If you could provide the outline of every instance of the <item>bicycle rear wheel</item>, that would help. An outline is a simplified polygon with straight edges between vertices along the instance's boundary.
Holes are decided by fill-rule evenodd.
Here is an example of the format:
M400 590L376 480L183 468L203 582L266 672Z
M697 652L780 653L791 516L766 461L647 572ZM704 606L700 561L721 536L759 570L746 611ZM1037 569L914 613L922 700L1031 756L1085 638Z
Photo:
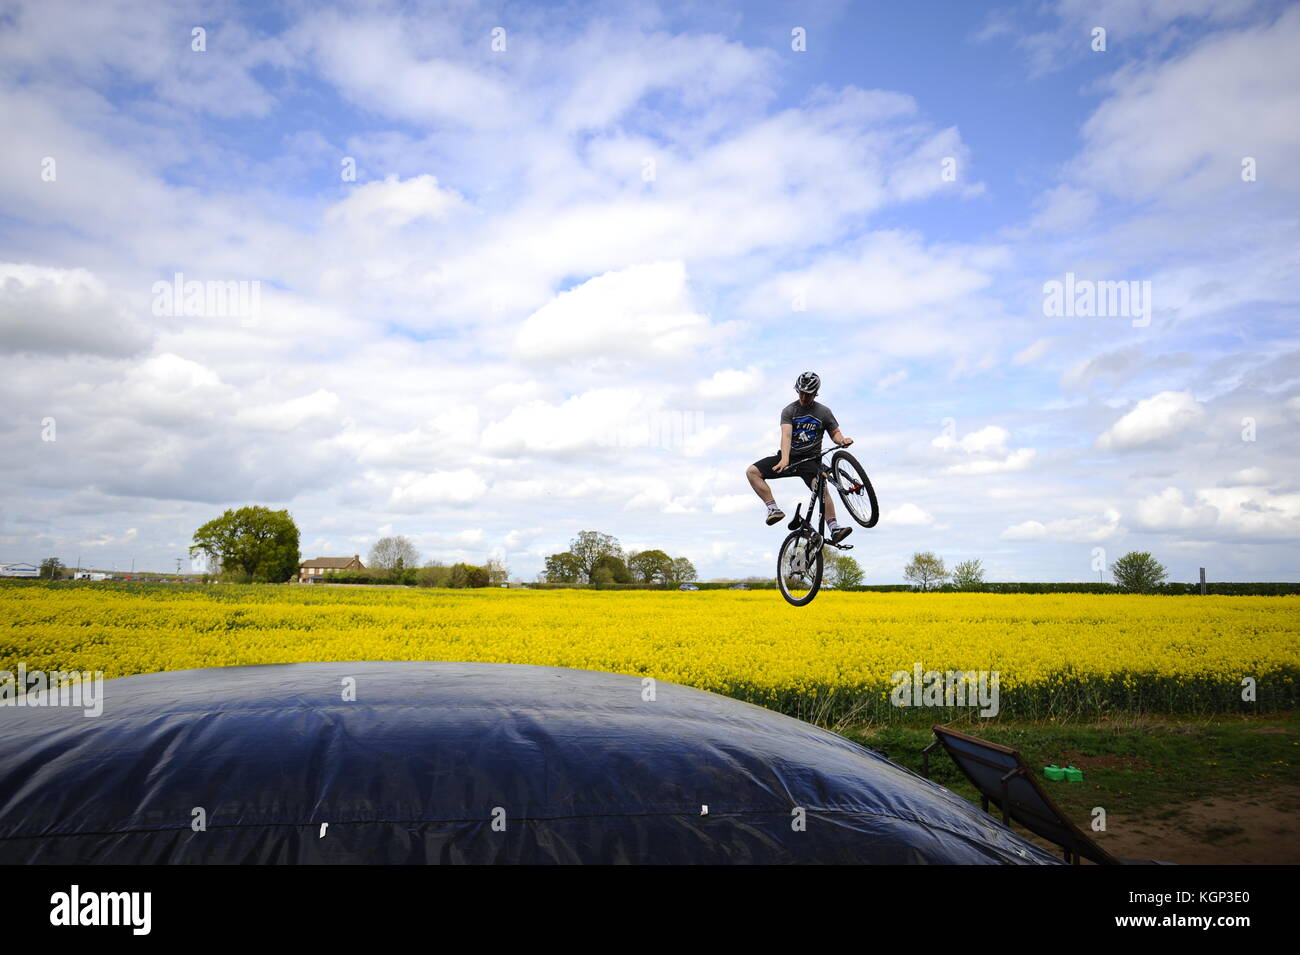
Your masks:
M847 451L841 450L832 455L831 466L832 478L839 496L855 521L862 526L868 528L875 526L879 518L878 502L873 488L861 464Z
M783 597L794 606L805 606L816 596L822 579L823 567L822 547L814 544L814 536L808 528L802 527L790 533L783 542L778 556L778 585Z

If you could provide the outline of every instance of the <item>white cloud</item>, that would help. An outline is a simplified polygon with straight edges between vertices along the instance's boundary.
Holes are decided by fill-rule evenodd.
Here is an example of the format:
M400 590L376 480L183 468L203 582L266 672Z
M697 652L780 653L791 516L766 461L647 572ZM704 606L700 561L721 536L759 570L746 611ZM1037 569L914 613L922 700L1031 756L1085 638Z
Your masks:
M1108 507L1101 514L1052 520L1045 523L1034 520L1030 520L1006 528L999 537L1005 540L1024 540L1049 539L1068 542L1085 543L1102 541L1118 536L1122 531L1120 524L1121 516L1118 510Z
M1150 529L1169 530L1203 529L1214 526L1218 518L1218 510L1212 506L1204 504L1189 507L1184 505L1182 491L1174 487L1167 487L1161 492L1142 499L1136 504L1134 512L1139 524Z
M1052 342L1051 338L1045 337L1039 339L1016 354L1011 361L1016 365L1033 364L1047 352Z
M710 511L715 514L726 515L748 511L752 511L756 514L760 512L763 503L753 494L731 494L715 498Z
M515 337L516 354L528 360L542 361L589 356L620 356L644 359L671 359L690 353L713 338L716 334L707 317L697 311L690 298L684 264L676 261L633 266L593 278L578 287L563 293L526 318Z
M14 263L0 263L0 352L24 352L56 355L93 354L111 358L125 358L139 353L147 347L151 336L144 326L115 304L105 284L85 269L61 269Z
M1102 27L1108 32L1108 43L1113 45L1121 38L1129 45L1152 35L1166 33L1179 21L1205 20L1212 24L1233 22L1260 6L1260 0L1056 0L1055 4L1043 4L1040 9L1055 15L1056 23L1045 31L1026 28L1024 11L996 10L989 14L984 25L973 37L977 42L1008 36L1028 54L1031 75L1036 77L1062 69L1086 57L1099 55L1092 48L1093 28Z
M727 369L716 372L709 378L697 384L696 391L702 397L708 399L728 399L752 396L762 389L764 379L761 372L752 367L745 370Z
M359 105L384 115L428 126L449 122L475 128L502 127L518 122L523 105L494 70L477 69L457 62L459 29L439 30L422 29L424 23L391 10L377 11L372 15L348 16L334 10L318 10L297 26L291 41L296 51L313 58L326 79L341 93ZM482 32L482 44L487 44L488 30Z
M409 483L393 487L388 505L396 510L411 511L427 506L447 504L464 504L479 500L487 493L487 483L472 469L461 469L454 471L436 472L416 478Z
M102 387L103 401L120 403L120 407L129 408L131 417L137 421L159 425L192 425L214 417L235 402L236 390L223 383L217 374L202 364L171 353L164 353L152 357L127 370L122 380Z
M1265 485L1273 482L1273 475L1269 470L1261 467L1250 467L1233 472L1229 480L1235 485Z
M950 466L945 472L957 475L974 475L1026 470L1036 456L1036 451L1031 448L1021 448L1011 452L1004 458L1000 460L978 460Z
M394 173L384 180L354 186L348 196L327 210L324 216L327 222L376 225L391 229L402 227L420 219L439 220L464 203L456 192L439 188L436 177L426 174L402 181Z
M1170 532L1196 531L1202 536L1211 531L1218 537L1257 539L1288 539L1300 537L1300 493L1273 494L1264 488L1239 486L1228 488L1212 488L1196 490L1191 504L1184 503L1184 493L1176 487L1169 487L1140 501L1136 509L1136 517L1147 529Z
M931 443L938 447L945 448L955 446L971 454L1006 453L1006 441L1010 433L1001 427L989 425L977 431L968 433L955 443L946 435L936 439Z
M1096 445L1103 450L1126 450L1163 441L1197 426L1204 416L1204 406L1194 398L1190 390L1180 392L1166 391L1142 400L1098 438Z
M637 390L624 388L600 388L574 396L559 404L540 400L529 401L516 407L502 419L486 426L482 433L482 444L491 453L545 452L567 452L584 448L634 446L647 440L647 423L659 404Z
M1031 540L1045 538L1047 533L1045 525L1038 521L1030 520L1006 528L999 537L1005 540Z
M804 306L800 310L819 315L857 319L893 315L966 297L990 285L992 271L1006 263L1005 252L996 248L925 246L917 236L897 231L885 231L872 234L859 244L855 253L830 253L803 270L782 273L758 287L746 303L747 311L758 315L787 317L794 313L796 301Z
M1211 35L1184 57L1117 70L1106 83L1113 94L1082 127L1085 150L1067 169L1069 178L1118 195L1168 200L1175 195L1193 195L1244 188L1240 175L1242 156L1253 156L1261 168L1284 168L1300 148L1300 124L1279 121L1282 116L1300 115L1300 60L1293 55L1300 42L1300 8L1292 7L1271 24ZM1289 176L1259 180L1268 187L1294 193L1297 187Z
M947 467L945 473L957 475L972 475L1024 470L1031 464L1037 452L1031 448L1021 448L1010 452L1005 445L1010 433L998 426L990 425L976 431L970 432L958 440L945 433L932 440L931 445L945 451L961 451L976 459Z
M901 369L888 375L877 383L875 390L878 392L885 392L900 384L908 378L908 373L906 369Z
M700 457L723 445L731 435L731 427L720 425L703 429L686 435L681 449L686 457Z
M502 539L502 544L506 550L518 550L523 548L543 533L543 527L532 527L523 529L511 529Z
M1053 232L1061 232L1083 228L1093 216L1097 206L1097 197L1089 191L1069 184L1062 184L1050 190L1041 198L1039 210L1030 221L1029 229Z
M271 404L242 408L235 415L234 420L240 426L254 430L285 433L296 430L311 422L337 422L339 418L340 400L338 395L325 389L319 389L313 394Z
M882 517L882 523L901 526L924 526L932 524L934 520L933 515L914 504L909 502L887 510Z

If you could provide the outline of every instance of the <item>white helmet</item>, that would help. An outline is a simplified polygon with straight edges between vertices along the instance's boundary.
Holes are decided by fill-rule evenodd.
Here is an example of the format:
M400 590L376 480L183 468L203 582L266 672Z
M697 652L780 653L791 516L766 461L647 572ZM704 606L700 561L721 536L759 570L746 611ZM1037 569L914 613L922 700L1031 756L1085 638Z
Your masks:
M808 371L798 376L795 383L795 389L802 393L815 395L819 393L821 381L819 376L816 373Z

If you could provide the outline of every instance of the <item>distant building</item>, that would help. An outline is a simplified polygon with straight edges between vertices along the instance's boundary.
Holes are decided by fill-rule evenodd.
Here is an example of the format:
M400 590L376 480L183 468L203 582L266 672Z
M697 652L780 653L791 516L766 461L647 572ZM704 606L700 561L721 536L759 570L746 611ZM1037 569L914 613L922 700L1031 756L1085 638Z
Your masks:
M40 574L39 567L26 563L0 563L0 577L39 577Z
M360 570L365 569L357 554L351 558L341 557L320 557L305 562L300 566L299 583L306 583L320 580L327 571Z
M75 574L75 579L82 580L100 581L108 579L110 575L105 573L86 571L82 571Z

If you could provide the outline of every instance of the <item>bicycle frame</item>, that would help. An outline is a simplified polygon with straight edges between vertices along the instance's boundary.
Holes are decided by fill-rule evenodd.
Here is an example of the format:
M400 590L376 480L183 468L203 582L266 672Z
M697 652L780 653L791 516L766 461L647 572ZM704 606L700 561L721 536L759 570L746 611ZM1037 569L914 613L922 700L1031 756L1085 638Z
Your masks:
M827 545L843 550L852 549L853 545L837 544L827 540L824 534L825 526L825 495L829 490L828 474L829 470L828 465L820 459L841 449L841 445L833 444L831 448L818 455L818 474L813 482L812 493L807 511L801 516L802 504L797 505L794 516L787 528L793 531L805 526L811 532L814 549L811 556L815 556ZM813 528L810 518L814 508L818 508L817 528Z

